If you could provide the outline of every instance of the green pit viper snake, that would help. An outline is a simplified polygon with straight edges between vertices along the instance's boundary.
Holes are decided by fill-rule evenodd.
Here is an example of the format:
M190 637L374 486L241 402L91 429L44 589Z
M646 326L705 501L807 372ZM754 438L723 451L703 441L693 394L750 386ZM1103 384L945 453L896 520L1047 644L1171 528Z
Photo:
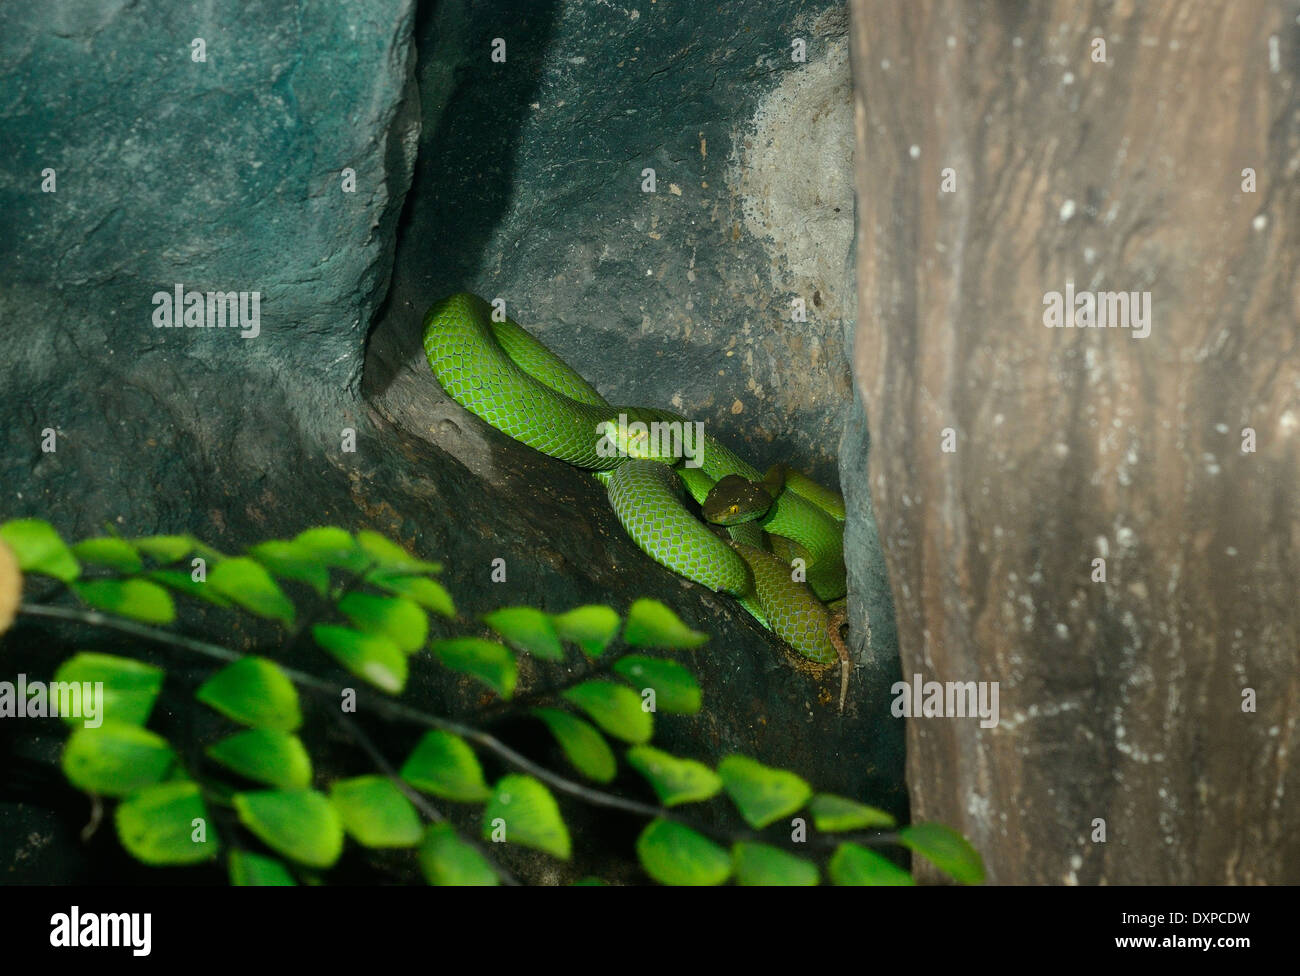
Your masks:
M711 589L733 595L760 622L815 665L843 662L841 709L848 678L848 654L838 634L842 618L827 606L846 596L842 543L843 501L833 492L780 464L765 476L711 436L704 435L699 467L685 466L678 455L654 453L649 439L628 438L616 422L624 414L628 423L687 423L681 415L656 408L611 406L584 378L513 320L493 321L492 305L477 296L460 292L432 305L424 318L423 345L431 370L447 395L491 426L541 452L589 471L604 483L617 517L636 544L660 564ZM684 503L683 488L720 524L730 523L727 542L703 523ZM803 560L807 583L798 580L790 565L796 557ZM600 450L602 435L620 450Z

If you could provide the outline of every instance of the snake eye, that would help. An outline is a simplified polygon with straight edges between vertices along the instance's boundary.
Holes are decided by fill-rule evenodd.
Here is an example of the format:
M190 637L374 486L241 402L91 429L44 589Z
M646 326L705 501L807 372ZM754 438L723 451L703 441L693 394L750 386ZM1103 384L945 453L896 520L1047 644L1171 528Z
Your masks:
M728 508L728 513L733 515L737 514L739 510L739 506L737 504L733 504Z

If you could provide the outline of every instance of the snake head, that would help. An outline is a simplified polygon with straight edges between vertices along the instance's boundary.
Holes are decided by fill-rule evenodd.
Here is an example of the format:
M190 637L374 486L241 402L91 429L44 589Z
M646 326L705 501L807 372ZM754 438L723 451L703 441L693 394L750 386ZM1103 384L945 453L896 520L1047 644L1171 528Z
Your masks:
M715 524L730 526L761 518L766 514L772 503L772 497L760 483L750 481L737 475L728 475L719 480L710 491L701 506L702 513L706 520Z
M614 446L619 454L628 457L673 463L678 455L672 452L672 439L659 436L652 436L652 430L646 423L636 420L629 421L624 413L615 421L604 421L597 425L597 434Z

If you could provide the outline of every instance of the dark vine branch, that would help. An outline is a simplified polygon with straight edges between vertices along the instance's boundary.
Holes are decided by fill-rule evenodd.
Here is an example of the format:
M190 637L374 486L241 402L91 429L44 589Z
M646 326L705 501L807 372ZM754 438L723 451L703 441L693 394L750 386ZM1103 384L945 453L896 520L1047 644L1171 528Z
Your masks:
M723 842L757 839L758 833L737 833L702 824L664 807L631 799L597 789L569 779L528 758L486 731L457 721L433 715L391 699L377 698L370 703L376 712L390 718L455 734L482 747L513 767L546 783L556 790L598 807L618 810L653 819L671 820ZM218 645L96 611L22 602L19 613L76 622L111 629L157 643L167 644L229 663L246 656ZM339 687L326 680L276 662L290 681L328 697L334 709ZM871 846L898 843L897 834L880 832L853 836L839 835L826 839L815 835L809 839L817 847L837 846L847 840ZM806 849L807 843L783 845L796 850ZM361 731L352 722L350 731L354 736ZM377 747L370 757L374 760L378 754Z

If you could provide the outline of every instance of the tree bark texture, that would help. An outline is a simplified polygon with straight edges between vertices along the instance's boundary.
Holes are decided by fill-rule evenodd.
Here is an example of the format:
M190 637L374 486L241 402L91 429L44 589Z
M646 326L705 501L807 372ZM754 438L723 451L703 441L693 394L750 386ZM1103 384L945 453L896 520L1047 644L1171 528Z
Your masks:
M913 821L938 820L962 831L984 856L993 883L1300 883L1300 494L1300 274L1300 158L1296 96L1300 3L1274 2L975 3L956 0L853 0L860 301L853 372L871 427L870 484L894 594L904 679L998 682L1000 721L989 729L973 718L916 717L907 721L908 773ZM1047 328L1044 304L1069 284L1076 291L1150 293L1150 327Z

